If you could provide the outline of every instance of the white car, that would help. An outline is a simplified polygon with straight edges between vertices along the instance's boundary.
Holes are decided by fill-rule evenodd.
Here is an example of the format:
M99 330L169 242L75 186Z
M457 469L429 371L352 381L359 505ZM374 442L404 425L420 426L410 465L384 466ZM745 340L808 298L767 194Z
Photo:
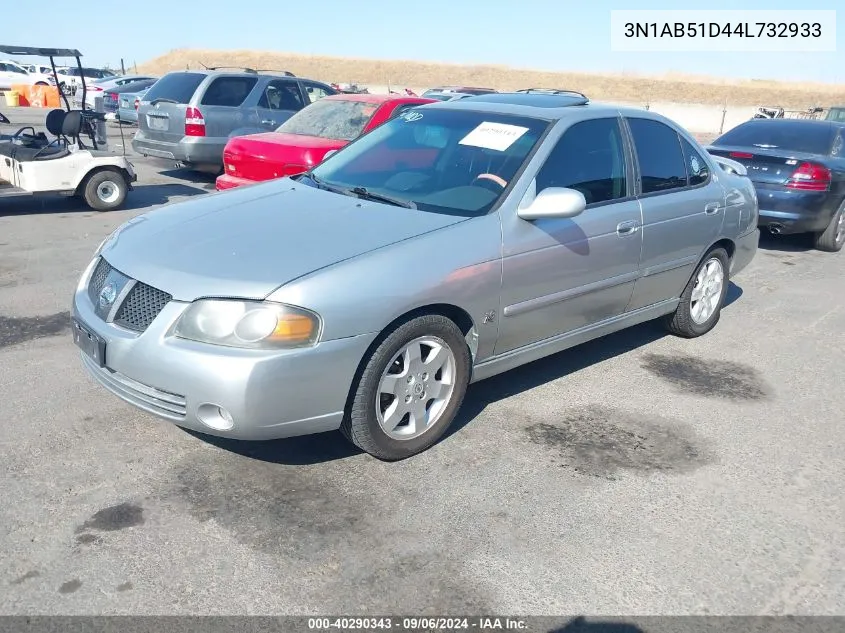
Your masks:
M51 75L30 72L24 67L18 63L12 60L0 60L0 91L10 90L13 85L23 84L24 85L55 85L55 81Z
M95 80L91 83L86 77L86 92L85 105L87 109L93 109L95 97L103 96L105 92L114 88L130 83L155 78L148 75L125 75L117 77L111 77ZM83 109L82 104L82 92L81 87L76 92L73 101L74 108L79 109Z
M80 77L84 77L86 85L92 85L96 80L118 77L114 73L102 69L92 68L80 68L72 66L56 74L60 85L64 85L66 92L71 94L75 94L77 89L80 85Z

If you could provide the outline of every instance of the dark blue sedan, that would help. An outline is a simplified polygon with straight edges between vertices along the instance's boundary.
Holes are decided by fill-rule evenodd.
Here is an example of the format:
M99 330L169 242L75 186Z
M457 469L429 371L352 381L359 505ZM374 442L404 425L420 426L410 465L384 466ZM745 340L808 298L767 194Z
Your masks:
M759 204L759 226L773 234L812 233L817 250L839 252L845 244L845 122L799 119L752 119L728 131L707 148L710 153L736 160L745 166L757 192Z

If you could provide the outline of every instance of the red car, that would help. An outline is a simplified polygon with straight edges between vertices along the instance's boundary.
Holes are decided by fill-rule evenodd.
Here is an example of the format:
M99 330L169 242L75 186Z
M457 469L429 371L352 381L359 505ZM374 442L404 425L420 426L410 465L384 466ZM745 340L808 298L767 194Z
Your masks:
M329 151L338 150L356 138L409 108L436 101L427 98L396 95L356 94L339 94L324 97L296 113L273 132L247 135L230 139L225 147L223 155L224 171L216 180L217 191L254 183L298 174L320 163Z

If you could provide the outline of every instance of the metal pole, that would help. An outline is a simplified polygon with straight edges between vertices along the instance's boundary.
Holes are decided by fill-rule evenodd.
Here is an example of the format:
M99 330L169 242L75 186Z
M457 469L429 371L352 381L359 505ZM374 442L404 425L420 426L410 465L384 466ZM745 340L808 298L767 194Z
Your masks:
M125 76L126 72L123 58L122 57L120 61L121 67L121 74Z
M727 102L725 101L723 109L720 127L719 134L723 134L724 127L726 116L727 106Z
M95 136L98 150L102 146L106 146L107 142L106 125L104 120L98 119L96 123L96 132ZM103 114L105 113L104 106L104 100L102 96L97 96L94 100L94 109L96 113Z

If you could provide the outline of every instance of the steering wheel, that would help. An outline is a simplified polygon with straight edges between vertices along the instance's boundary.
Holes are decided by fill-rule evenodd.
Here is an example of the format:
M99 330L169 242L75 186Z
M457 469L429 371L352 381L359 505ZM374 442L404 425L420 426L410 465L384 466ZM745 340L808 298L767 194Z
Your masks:
M471 186L475 184L477 180L478 181L485 181L480 184L486 184L488 181L498 186L502 189L507 188L508 182L502 178L494 174L488 173L483 173L476 176L472 181Z

